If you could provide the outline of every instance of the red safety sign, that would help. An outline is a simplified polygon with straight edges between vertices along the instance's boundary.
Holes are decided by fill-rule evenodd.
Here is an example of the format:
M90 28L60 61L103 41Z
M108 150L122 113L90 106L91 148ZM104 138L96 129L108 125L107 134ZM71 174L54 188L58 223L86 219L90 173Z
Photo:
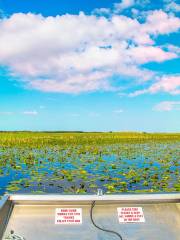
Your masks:
M117 208L118 214L119 223L141 223L145 222L145 220L142 207L119 207L121 208Z
M82 208L56 208L55 217L55 224L82 224Z

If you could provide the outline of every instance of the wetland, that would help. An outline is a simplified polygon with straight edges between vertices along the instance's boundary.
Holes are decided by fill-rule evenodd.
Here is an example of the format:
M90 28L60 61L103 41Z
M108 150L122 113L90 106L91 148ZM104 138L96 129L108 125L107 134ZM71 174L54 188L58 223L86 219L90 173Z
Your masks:
M105 133L83 133L38 132L0 132L0 195L7 193L49 193L72 194L85 194L96 193L99 188L103 189L103 193L111 193L115 194L123 192L132 192L136 193L147 192L175 192L180 191L180 134L176 133L171 134L159 133L147 133L129 132L117 133L113 132Z

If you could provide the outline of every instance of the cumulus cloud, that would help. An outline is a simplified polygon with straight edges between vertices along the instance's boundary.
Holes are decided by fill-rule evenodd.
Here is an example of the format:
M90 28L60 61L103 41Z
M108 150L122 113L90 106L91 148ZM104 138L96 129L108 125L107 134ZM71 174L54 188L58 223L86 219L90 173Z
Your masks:
M166 0L165 9L166 11L179 12L180 12L180 4L176 3L175 1L169 0L167 2Z
M135 91L135 92L130 94L130 96L136 96L147 93L156 94L154 93L162 92L171 93L169 94L175 95L180 94L180 74L179 76L175 75L176 76L171 75L169 76L164 76L160 78L153 84L148 88L146 89Z
M165 11L160 10L156 10L154 11L149 13L148 17L147 15L146 23L144 26L144 31L149 33L150 34L158 35L161 34L167 34L176 31L180 28L179 23L180 25L180 19L164 12Z
M109 17L113 15L122 13L124 10L132 8L132 14L136 17L138 12L140 15L140 11L134 8L131 7L135 7L142 8L144 7L151 2L149 1L151 0L122 0L122 1L114 3L112 7L110 8L97 8L92 11L92 14L94 14L98 16L104 16Z
M11 75L17 77L23 82L26 87L46 92L54 92L77 93L100 90L111 91L116 90L111 81L114 75L122 77L123 76L134 79L147 80L152 79L155 73L142 68L141 65L148 62L160 62L177 57L175 52L164 50L159 46L155 46L155 36L161 34L165 34L177 31L180 27L180 19L174 16L171 16L161 10L149 13L145 22L141 23L136 20L126 16L120 15L114 15L110 18L100 17L93 15L85 15L83 12L78 15L65 15L53 17L45 17L31 13L27 14L17 13L8 18L0 20L0 65L8 67Z
M123 10L133 6L135 3L135 1L133 0L123 0L119 3L115 3L114 6L115 12L121 12Z
M153 110L156 111L167 111L176 110L180 110L180 101L163 101L159 103L155 106L154 106Z
M151 62L163 62L163 61L171 59L177 57L176 53L172 52L167 52L163 51L160 47L148 46L137 46L139 47L134 47L129 50L130 53L129 54L135 62L141 64Z
M102 72L94 72L96 73L78 74L80 75L70 76L68 79L68 76L63 79L61 76L56 80L52 79L48 79L44 80L40 79L36 79L28 82L28 86L31 88L43 91L44 92L59 92L72 93L76 94L77 93L90 91L94 91L98 89L110 90L113 89L109 84L105 77L108 77L108 75Z
M103 15L108 16L112 14L112 10L109 8L97 8L93 10L92 13L92 14L97 15L101 15L99 16Z

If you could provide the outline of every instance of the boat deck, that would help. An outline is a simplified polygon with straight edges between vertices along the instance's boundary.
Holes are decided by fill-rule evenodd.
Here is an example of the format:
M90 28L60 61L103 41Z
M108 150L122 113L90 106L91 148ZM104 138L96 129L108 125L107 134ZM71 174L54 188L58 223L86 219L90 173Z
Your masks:
M72 195L70 198L57 197L53 198L53 196L39 198L41 201L38 200L38 196L26 196L22 197L18 196L10 197L9 201L13 201L12 209L9 218L2 240L6 239L12 229L17 235L24 237L27 240L107 240L115 240L119 238L111 233L104 232L94 227L91 221L90 212L92 200L96 200L96 205L93 211L93 218L97 225L110 230L116 231L122 235L123 240L179 240L180 232L180 206L178 194L174 200L152 199L149 194L150 200L141 198L132 200L126 200L126 197L114 200L114 201L107 197L94 197L90 196L83 198L77 198L76 202ZM56 208L82 208L82 224L73 225L55 225L55 212ZM121 207L142 207L145 219L145 222L127 223L119 223L117 208Z

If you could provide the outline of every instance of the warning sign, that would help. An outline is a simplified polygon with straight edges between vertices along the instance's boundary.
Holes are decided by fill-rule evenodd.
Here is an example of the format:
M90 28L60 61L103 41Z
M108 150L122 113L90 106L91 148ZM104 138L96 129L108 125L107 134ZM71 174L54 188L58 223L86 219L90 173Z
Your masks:
M55 224L82 224L82 209L80 208L56 208L55 217Z
M122 208L117 208L118 213L119 223L141 223L145 222L145 220L142 207L120 207Z

